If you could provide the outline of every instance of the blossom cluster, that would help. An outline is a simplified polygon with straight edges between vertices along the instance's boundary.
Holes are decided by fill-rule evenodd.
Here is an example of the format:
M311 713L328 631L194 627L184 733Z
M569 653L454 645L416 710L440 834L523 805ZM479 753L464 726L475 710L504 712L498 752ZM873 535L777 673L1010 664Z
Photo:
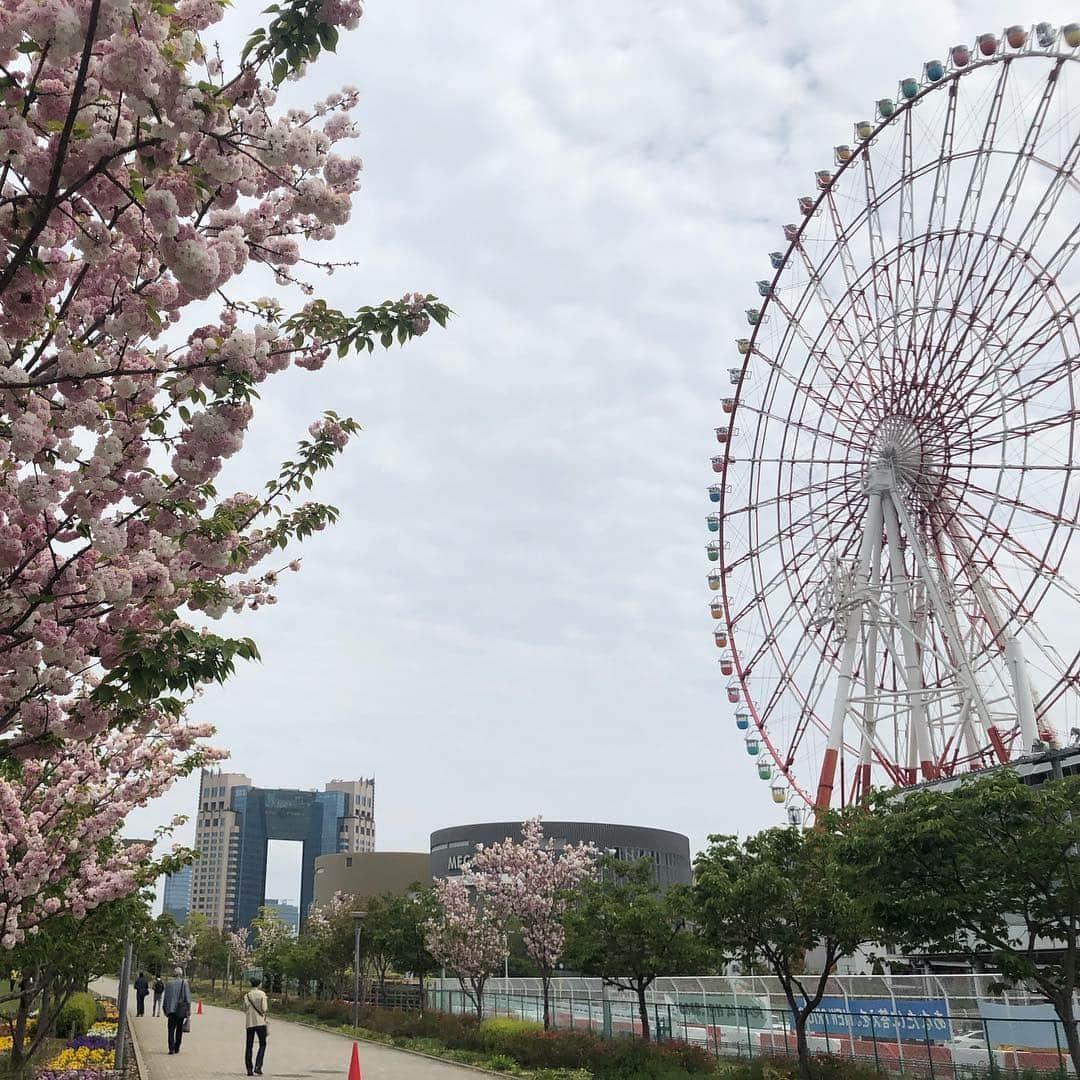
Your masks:
M262 495L219 494L214 485L223 467L244 445L260 383L294 365L314 370L357 337L353 327L343 345L319 300L288 322L276 300L249 301L229 295L255 263L310 292L300 275L330 267L307 256L308 243L328 240L348 220L362 165L342 147L356 135L354 88L331 94L308 109L281 109L266 66L298 62L254 54L230 74L201 36L222 17L224 0L4 0L0 22L0 622L0 949L11 949L60 911L81 914L134 888L142 852L112 842L127 813L164 791L177 775L221 756L203 744L211 729L183 722L183 709L200 684L227 676L232 657L184 619L195 612L211 619L274 602L275 572L255 569L274 551L333 520L332 509L309 503L290 513L291 498L344 446L355 425L332 417L321 423L311 449ZM362 12L356 0L327 0L305 9L320 37L354 25ZM417 293L399 304L402 333L423 333L430 308ZM386 343L388 329L375 309L364 309Z
M471 981L475 987L500 965L507 954L507 927L505 921L492 906L477 902L463 876L436 880L434 890L438 913L424 924L425 942L429 952L438 960L457 973L462 982Z
M557 847L545 840L541 819L536 816L523 824L519 843L509 838L488 846L480 845L470 861L469 872L476 882L478 890L503 917L515 919L519 925L526 951L543 973L550 973L554 968L565 943L563 920L575 889L594 873L599 852L595 845L582 843Z
M14 778L0 780L0 948L10 949L35 932L47 918L64 910L78 916L104 902L130 893L137 883L149 850L142 844L122 845L111 840L127 812L161 794L174 781L179 762L184 770L222 758L221 752L198 745L211 731L208 725L198 725L161 714L145 716L139 724L112 730L92 741L69 739L39 756L23 762Z

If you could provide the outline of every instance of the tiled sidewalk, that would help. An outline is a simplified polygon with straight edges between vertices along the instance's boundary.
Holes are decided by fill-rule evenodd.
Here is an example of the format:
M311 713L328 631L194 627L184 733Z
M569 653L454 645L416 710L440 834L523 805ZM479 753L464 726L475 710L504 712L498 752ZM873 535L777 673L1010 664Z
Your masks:
M141 1080L210 1080L246 1077L244 1062L245 1016L241 1011L203 1005L203 1014L191 1016L191 1032L184 1035L180 1054L168 1056L165 1018L150 1016L152 997L148 997L145 1017L135 1018L134 992L130 994L129 1018L141 1061L147 1073ZM263 1068L264 1076L281 1080L346 1080L352 1045L351 1039L274 1018L271 1012L267 1052ZM360 1042L359 1049L362 1080L476 1080L482 1073L450 1063L437 1061L374 1044ZM115 994L115 981L110 988L103 991Z

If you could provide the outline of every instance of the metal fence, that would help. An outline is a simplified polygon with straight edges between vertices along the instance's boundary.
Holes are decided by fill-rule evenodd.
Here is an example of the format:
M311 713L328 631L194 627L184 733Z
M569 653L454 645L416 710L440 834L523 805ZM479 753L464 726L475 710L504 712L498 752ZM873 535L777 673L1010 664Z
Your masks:
M937 994L899 996L895 990L915 990L913 986L894 988L887 994L873 984L864 981L855 987L834 985L810 1019L807 1030L810 1051L859 1061L888 1072L947 1078L973 1074L1034 1072L1074 1075L1062 1026L1045 1001L1025 992L1003 995L975 995L943 994L944 986L922 985ZM726 986L691 993L686 986L662 986L649 994L647 1011L652 1037L695 1044L719 1057L794 1055L797 1051L792 1014L786 1004L776 1008L768 985L740 986L738 996L726 979ZM586 1030L606 1038L641 1037L642 1025L635 997L600 987L599 980L559 980L551 999L551 1022L556 1029ZM534 980L490 980L484 998L485 1016L503 1016L543 1022L543 1000L531 987L517 992L509 984ZM467 1013L474 1011L473 1001L452 980L439 980L427 993L427 1006L444 1012ZM671 983L714 983L711 979L667 981ZM592 985L567 987L567 981ZM949 1008L966 1000L967 1008Z

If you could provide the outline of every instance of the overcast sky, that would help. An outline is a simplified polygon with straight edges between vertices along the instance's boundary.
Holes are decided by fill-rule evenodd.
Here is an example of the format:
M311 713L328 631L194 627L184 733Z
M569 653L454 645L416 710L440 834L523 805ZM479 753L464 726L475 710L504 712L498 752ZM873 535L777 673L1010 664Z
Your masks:
M285 96L303 105L348 82L359 86L363 184L351 224L317 255L360 260L318 286L331 303L348 308L415 291L436 293L457 312L451 324L403 350L275 378L267 385L249 443L220 486L255 491L326 407L355 417L365 429L316 493L342 510L339 526L303 545L304 571L284 578L277 606L226 626L255 636L264 657L195 705L194 716L215 722L232 763L261 786L319 788L327 779L375 775L378 849L426 851L430 830L469 821L543 816L660 826L688 833L696 851L711 832L748 832L781 820L735 731L710 634L705 552L709 459L743 315L801 195L877 100L952 44L1015 21L1068 21L1074 9L1051 1L1037 11L996 2L728 2L373 0L356 31ZM145 835L174 812L195 812L197 777L129 820L129 835ZM217 37L232 56L264 4L239 0ZM267 893L296 899L295 867L275 857Z

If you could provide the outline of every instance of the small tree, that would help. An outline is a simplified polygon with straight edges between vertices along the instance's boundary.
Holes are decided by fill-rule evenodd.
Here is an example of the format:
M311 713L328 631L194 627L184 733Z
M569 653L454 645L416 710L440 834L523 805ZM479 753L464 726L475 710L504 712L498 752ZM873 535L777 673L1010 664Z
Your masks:
M424 931L424 924L435 915L435 907L432 892L416 883L407 895L389 896L386 901L387 918L389 923L388 946L394 967L399 971L410 973L418 979L421 1009L425 1008L424 979L439 969L440 963L427 948Z
M502 963L506 955L507 930L505 920L491 904L486 903L482 895L470 896L470 890L461 876L437 881L434 890L436 911L424 926L427 948L434 957L454 971L465 994L473 1003L478 1019L483 1019L483 998L485 982Z
M335 998L340 997L345 993L348 972L352 969L354 948L354 927L352 912L361 909L362 902L350 895L339 891L325 904L311 907L302 932L316 944L317 970L322 989Z
M521 841L506 840L479 849L470 862L470 871L479 889L505 918L517 923L527 955L536 963L542 983L544 1028L550 1028L550 983L565 943L564 918L575 890L594 872L599 850L592 844L579 844L558 850L545 841L541 818L537 817L523 823Z
M636 994L644 1041L651 1039L646 993L657 977L668 975L694 975L706 970L709 956L703 941L691 928L692 903L688 887L675 885L660 893L651 862L647 859L631 864L607 858L601 860L602 880L585 880L577 903L566 915L567 961L587 975L599 976L606 984Z
M717 951L752 964L762 963L778 978L793 1014L801 1079L810 1080L810 1066L806 1034L807 1020L820 1003L838 960L874 937L875 929L869 906L842 857L839 835L820 824L816 830L806 832L791 828L769 829L740 843L731 836L710 836L710 846L696 861L694 891L702 929ZM818 946L825 955L820 973L804 974L805 954Z
M227 947L232 966L234 980L238 977L242 977L243 973L252 966L253 956L249 941L249 932L245 929L239 929L227 934Z
M848 833L848 859L862 870L863 883L888 936L906 949L992 958L996 967L1011 981L1032 983L1053 1006L1062 1024L1072 1064L1080 1074L1080 1037L1074 1003L1080 981L1080 778L1073 777L1032 787L1011 771L968 781L953 791L916 790L902 798L879 795L870 813L854 821Z
M286 966L289 948L293 938L291 929L279 916L274 908L267 906L261 906L256 918L252 920L251 926L255 939L254 955L257 962L264 972L264 977L268 986L281 989Z

